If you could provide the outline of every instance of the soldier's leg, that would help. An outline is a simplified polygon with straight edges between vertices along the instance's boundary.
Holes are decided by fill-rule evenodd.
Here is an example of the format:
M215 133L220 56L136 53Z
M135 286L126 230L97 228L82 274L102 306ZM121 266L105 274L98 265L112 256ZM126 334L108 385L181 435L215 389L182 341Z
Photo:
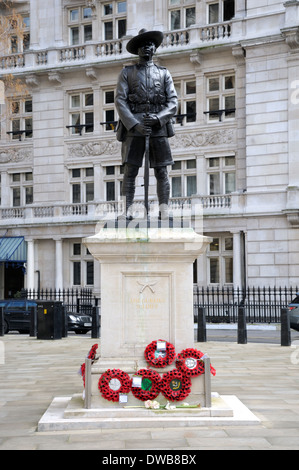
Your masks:
M130 217L129 216L129 210L132 205L134 200L135 190L135 181L140 167L126 163L124 166L124 174L122 188L122 194L125 198L126 216Z
M162 167L156 167L154 171L155 171L155 175L157 182L157 193L159 204L159 216L162 218L168 218L168 207L170 191L170 187L167 169L167 166Z

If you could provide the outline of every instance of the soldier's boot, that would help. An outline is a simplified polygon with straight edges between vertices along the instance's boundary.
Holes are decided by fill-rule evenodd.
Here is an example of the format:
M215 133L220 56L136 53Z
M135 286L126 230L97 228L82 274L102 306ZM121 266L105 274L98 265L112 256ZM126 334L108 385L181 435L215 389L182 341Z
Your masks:
M169 218L169 209L168 205L169 203L170 187L167 169L167 167L161 167L159 168L155 168L155 174L157 181L157 193L159 204L159 219L163 220Z
M122 187L122 194L125 198L125 215L128 220L132 220L133 216L132 208L134 200L135 190L135 183L136 177L138 173L139 168L132 165L125 164L125 166L123 182Z

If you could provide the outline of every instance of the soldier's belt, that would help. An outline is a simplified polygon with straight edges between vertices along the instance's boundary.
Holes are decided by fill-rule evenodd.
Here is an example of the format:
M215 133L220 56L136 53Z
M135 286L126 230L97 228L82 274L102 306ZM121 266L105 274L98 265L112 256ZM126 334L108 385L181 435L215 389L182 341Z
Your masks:
M146 104L130 104L130 106L132 113L136 114L137 113L145 113L147 112L152 113L156 113L160 112L163 108L163 106L162 105Z

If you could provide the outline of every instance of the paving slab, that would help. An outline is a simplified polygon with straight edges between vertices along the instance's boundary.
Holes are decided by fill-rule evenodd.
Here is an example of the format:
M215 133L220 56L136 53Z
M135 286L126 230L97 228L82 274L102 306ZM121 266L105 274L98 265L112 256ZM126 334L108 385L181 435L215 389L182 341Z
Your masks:
M85 450L90 449L118 451L133 450L182 450L186 451L223 449L240 450L254 449L263 450L299 450L299 366L295 346L285 347L275 344L249 343L245 345L229 342L216 342L196 343L196 347L210 356L212 365L217 371L216 376L212 378L212 390L223 396L235 396L261 422L253 425L235 426L224 423L217 426L211 425L161 428L154 425L150 426L113 429L79 430L68 430L45 432L38 432L38 423L56 397L67 398L82 392L82 378L78 375L78 371L92 345L101 341L81 336L72 336L58 340L38 340L25 335L10 334L0 338L5 350L5 361L0 367L0 450L63 450Z

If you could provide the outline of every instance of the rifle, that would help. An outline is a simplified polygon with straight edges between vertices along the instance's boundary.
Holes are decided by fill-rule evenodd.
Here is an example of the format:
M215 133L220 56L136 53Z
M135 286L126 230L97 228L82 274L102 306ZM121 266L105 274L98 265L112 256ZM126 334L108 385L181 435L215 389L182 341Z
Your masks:
M144 177L144 184L145 204L145 217L148 218L149 212L149 202L148 198L149 180L149 144L150 134L145 135L145 156Z

